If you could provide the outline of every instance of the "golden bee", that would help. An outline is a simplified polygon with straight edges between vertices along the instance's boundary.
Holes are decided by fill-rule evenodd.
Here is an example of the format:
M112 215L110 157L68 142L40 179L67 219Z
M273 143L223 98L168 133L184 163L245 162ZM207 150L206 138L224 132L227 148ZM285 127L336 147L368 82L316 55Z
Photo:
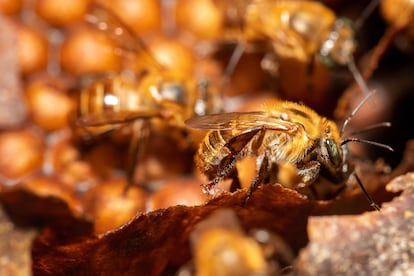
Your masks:
M184 129L184 120L193 116L203 115L220 111L221 105L220 95L212 83L207 80L196 80L191 77L163 68L151 54L137 35L133 33L114 15L109 11L98 5L93 5L87 16L87 21L115 40L124 53L138 54L146 57L147 68L137 73L124 74L104 73L100 76L92 76L92 80L80 90L76 120L76 125L87 130L93 135L111 131L125 124L133 123L133 134L130 152L133 161L129 173L129 182L132 182L135 170L135 166L141 153L145 148L146 138L154 121L175 128Z
M114 125L131 122L138 119L159 118L166 120L169 125L183 128L185 119L197 115L205 115L206 113L217 112L217 108L220 104L218 96L209 84L202 82L198 83L194 81L174 78L169 78L165 75L152 74L148 73L140 78L130 78L120 75L109 75L92 82L88 86L81 90L78 103L77 124L82 127L92 127L108 125Z
M277 164L286 163L291 164L296 167L298 175L302 178L300 182L310 186L318 177L322 173L336 182L340 181L342 177L343 156L339 131L334 122L318 115L316 112L304 105L286 101L274 101L263 105L261 110L256 112L230 113L215 114L186 120L187 126L191 128L209 129L210 131L200 146L195 158L196 165L208 178L214 180L207 185L212 187L225 177L235 175L235 164L238 159L248 156L256 156L256 166L257 176L254 180L251 187L253 190L260 184L276 180L277 175L271 175L277 172Z
M119 52L126 57L137 56L145 61L145 68L140 68L140 72L128 72L124 75L110 73L103 77L94 77L95 81L88 85L81 93L79 114L81 125L89 125L117 123L124 121L130 121L135 118L152 116L167 113L176 118L172 124L183 126L184 119L196 115L203 115L213 112L218 112L221 107L221 101L213 83L205 79L196 80L182 72L177 72L172 68L167 68L157 61L139 35L134 33L115 15L100 5L93 4L85 20L96 28L102 31L117 43ZM126 67L127 71L132 69ZM172 112L163 112L168 110Z
M191 128L210 130L201 144L195 157L197 168L211 180L204 188L208 191L223 179L230 177L236 184L233 188L238 187L237 178L236 161L252 155L256 158L256 175L251 184L248 196L262 183L274 183L278 180L278 168L282 165L287 164L295 168L298 179L296 186L289 183L289 187L300 191L304 188L311 187L318 179L323 178L334 186L344 186L346 177L352 173L347 163L344 145L351 141L362 141L356 138L341 139L343 130L356 112L353 112L340 131L333 121L321 116L305 105L287 101L274 101L263 104L262 108L258 111L215 114L192 118L186 121L186 125ZM388 146L369 141L364 141L384 147Z
M277 77L280 91L284 93L287 99L295 101L303 101L313 106L320 106L321 99L325 99L329 89L328 76L328 68L347 66L363 92L368 95L369 90L360 74L353 57L357 44L355 37L355 32L352 22L344 18L338 18L331 9L316 1L277 1L265 0L237 1L237 5L231 1L221 0L215 0L217 6L222 10L230 26L239 25L241 32L241 37L228 66L227 72L232 72L244 50L251 44L264 46L266 53L262 61L262 68L269 72Z

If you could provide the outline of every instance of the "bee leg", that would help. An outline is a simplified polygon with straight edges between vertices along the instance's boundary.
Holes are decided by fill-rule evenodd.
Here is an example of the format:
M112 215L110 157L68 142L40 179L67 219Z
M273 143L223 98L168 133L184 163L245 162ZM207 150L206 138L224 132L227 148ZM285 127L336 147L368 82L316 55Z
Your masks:
M221 162L217 170L217 176L213 180L206 184L202 185L205 193L212 194L211 188L216 185L225 178L231 175L234 181L237 177L237 182L233 183L231 188L238 186L240 187L240 183L237 184L238 180L238 175L236 169L235 170L236 161L243 157L243 151L250 141L259 134L263 127L259 126L259 127L252 128L247 131L235 136L228 140L225 146L230 152Z
M321 164L317 161L310 161L303 165L298 167L298 174L302 179L303 183L307 186L313 183L317 178L319 176Z
M363 192L363 193L367 199L371 207L375 210L379 212L381 212L381 209L375 202L369 194L367 190L365 188L362 182L356 172L353 173L353 174L355 178L356 179L358 184Z
M223 78L220 85L219 91L220 95L224 96L223 95L225 90L230 82L231 77L233 74L245 50L246 45L242 42L237 44L224 71Z
M215 194L214 193L211 189L225 178L230 176L233 180L234 184L231 185L230 190L234 189L233 188L233 185L238 186L240 186L240 182L238 185L238 174L236 168L235 170L235 165L238 158L237 154L236 156L231 154L222 160L220 165L217 171L217 175L213 180L206 184L202 184L203 190L204 192L210 194ZM235 179L237 179L236 182L235 181L234 183Z
M146 145L150 129L149 120L136 120L133 124L132 129L133 127L133 134L129 148L129 152L130 160L129 167L127 173L127 185L125 188L125 192L127 192L129 188L133 185L135 175L139 162L141 162L143 158Z
M232 180L232 182L229 190L231 191L229 192L235 192L237 190L241 189L241 184L239 179L238 172L237 168L235 168L231 173L229 176Z

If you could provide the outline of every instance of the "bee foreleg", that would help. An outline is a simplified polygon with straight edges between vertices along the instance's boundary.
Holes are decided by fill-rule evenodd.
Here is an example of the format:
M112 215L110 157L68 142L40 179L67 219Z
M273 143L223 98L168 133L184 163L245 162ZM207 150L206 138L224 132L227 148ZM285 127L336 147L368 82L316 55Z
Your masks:
M203 190L204 192L210 194L214 194L214 191L212 191L212 188L218 184L225 178L229 176L232 176L234 182L234 177L237 177L238 174L235 170L235 166L236 162L238 159L238 155L228 155L222 161L217 171L217 175L216 176L213 180L206 184L202 184ZM237 185L237 182L234 184ZM233 188L232 186L231 189Z
M298 166L298 174L301 178L303 183L307 186L313 183L317 178L319 176L321 164L317 161L310 161L300 166Z
M233 179L232 180L232 182L230 188L229 187L230 192L235 192L237 190L241 189L241 184L239 178L237 167L235 167L233 171L230 173L229 178Z

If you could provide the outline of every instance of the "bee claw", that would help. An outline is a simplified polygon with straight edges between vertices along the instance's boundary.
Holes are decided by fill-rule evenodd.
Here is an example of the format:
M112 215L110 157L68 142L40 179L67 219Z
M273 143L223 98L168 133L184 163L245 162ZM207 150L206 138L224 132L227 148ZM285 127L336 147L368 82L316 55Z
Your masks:
M247 204L251 197L251 193L248 193L245 197L243 203L244 206L247 205Z
M201 184L203 193L210 195L214 195L215 194L215 190L211 188L216 185L215 184L214 182L211 182L207 184Z
M373 209L379 212L381 212L381 209L379 205L374 202L373 201L370 205Z

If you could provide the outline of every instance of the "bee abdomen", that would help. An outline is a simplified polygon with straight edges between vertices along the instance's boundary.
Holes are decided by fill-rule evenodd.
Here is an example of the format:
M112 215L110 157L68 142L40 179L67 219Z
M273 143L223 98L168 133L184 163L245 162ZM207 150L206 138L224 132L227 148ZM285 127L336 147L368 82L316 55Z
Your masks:
M214 178L217 174L218 169L224 158L230 155L231 153L229 149L225 147L226 142L219 131L210 131L206 136L204 140L201 144L195 157L195 162L200 171L204 174L210 179Z

